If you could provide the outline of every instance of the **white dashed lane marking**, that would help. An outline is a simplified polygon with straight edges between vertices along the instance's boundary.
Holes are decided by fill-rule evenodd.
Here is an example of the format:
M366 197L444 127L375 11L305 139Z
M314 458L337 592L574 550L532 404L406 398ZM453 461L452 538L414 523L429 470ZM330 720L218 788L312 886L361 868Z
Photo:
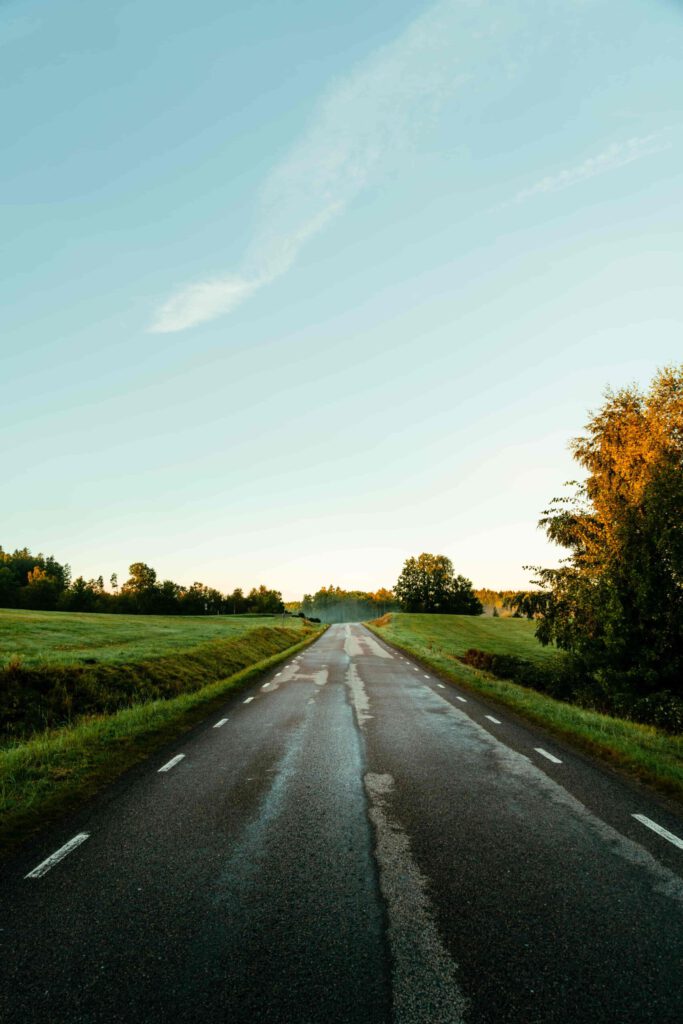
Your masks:
M441 683L439 683L437 684L439 688L445 689L445 685Z
M243 701L244 704L247 704L254 700L254 696L250 696Z
M224 718L220 720L212 727L215 728L219 728L223 726L228 720L228 718Z
M485 719L486 718L490 721L495 724L502 724L501 721L490 715L485 715Z
M40 878L78 846L89 838L89 833L79 833L70 840L25 876L26 879Z
M158 772L167 772L171 769L180 761L186 756L182 754L177 755L159 769L158 768Z
M544 748L534 748L536 751L538 753L551 762L556 764L560 764L563 762L561 760L543 749Z
M683 840L647 817L640 814L631 815L642 824L664 838L678 848L683 850Z
M455 694L456 699L460 701L461 702L466 703L467 701L466 699L459 695Z

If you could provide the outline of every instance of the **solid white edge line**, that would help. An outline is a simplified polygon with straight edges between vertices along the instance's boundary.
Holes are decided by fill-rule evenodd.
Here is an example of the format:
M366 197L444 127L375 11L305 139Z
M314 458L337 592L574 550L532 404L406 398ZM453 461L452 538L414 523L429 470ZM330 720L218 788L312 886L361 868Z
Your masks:
M250 696L243 701L243 704L247 704L254 700L254 696Z
M177 755L159 769L158 768L158 772L167 772L186 756L183 754Z
M546 751L542 748L534 748L538 753L553 763L557 764L561 764L563 763L560 759Z
M503 724L498 720L494 717L490 715L485 715L485 719L486 717L487 719L495 724Z
M24 879L35 878L40 878L65 857L74 849L82 843L89 837L90 833L80 833L75 836L26 875Z
M223 726L228 720L228 718L224 718L215 723L213 727L214 728L219 728Z
M642 824L661 836L680 849L683 849L683 840L645 816L640 814L631 815Z

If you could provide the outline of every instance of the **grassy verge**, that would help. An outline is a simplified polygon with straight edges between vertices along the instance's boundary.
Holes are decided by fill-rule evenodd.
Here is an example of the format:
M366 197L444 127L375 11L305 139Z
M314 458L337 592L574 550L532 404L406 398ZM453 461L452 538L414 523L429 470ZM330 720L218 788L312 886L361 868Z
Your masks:
M446 650L449 654L464 655L468 649L480 649L492 654L511 655L539 665L550 665L563 656L552 646L543 647L535 637L536 624L525 619L480 617L476 616L391 613L376 622L387 622L382 634L396 642L420 643L430 651Z
M0 647L6 642L7 620L14 643L20 643L23 652L0 665L0 738L19 741L45 729L70 725L85 716L114 713L136 704L174 698L230 676L301 640L310 626L300 619L220 617L209 618L210 627L198 617L178 623L178 617L129 616L122 624L115 615L92 616L93 621L81 622L89 616L41 612L37 628L34 615L0 616Z
M0 750L0 844L5 854L17 843L93 795L123 772L199 722L223 702L229 692L241 687L317 639L323 629L307 633L304 639L246 667L232 675L171 699L138 704L109 715L89 716L70 726L41 733L27 741Z
M378 636L416 658L443 677L511 709L629 775L683 801L683 736L672 736L653 727L639 724L605 715L557 700L520 685L493 677L457 662L457 653L431 644L422 627L411 631L410 616L386 616L366 625ZM438 629L446 628L443 621Z
M144 661L185 651L217 641L238 639L256 627L272 627L283 625L289 628L300 628L302 620L282 616L228 615L215 616L129 615L0 609L0 669L15 659L25 666L65 666L71 668L79 664L111 665Z

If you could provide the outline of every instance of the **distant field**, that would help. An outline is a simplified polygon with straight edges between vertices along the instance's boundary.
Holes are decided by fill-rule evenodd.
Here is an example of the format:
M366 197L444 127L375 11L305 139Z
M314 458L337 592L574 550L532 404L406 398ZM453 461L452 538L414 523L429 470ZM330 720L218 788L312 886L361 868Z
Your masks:
M24 666L49 664L60 665L83 664L85 659L94 659L99 663L135 662L183 651L217 640L237 639L257 627L282 625L282 616L213 616L209 617L153 616L30 611L10 609L0 610L0 668L6 666L11 659L18 656ZM301 632L303 619L285 618L285 627Z
M535 624L525 619L464 616L393 613L388 624L382 628L382 635L401 644L406 644L417 650L431 651L461 656L471 647L495 654L509 654L537 663L542 663L559 656L555 648L542 646L535 637Z

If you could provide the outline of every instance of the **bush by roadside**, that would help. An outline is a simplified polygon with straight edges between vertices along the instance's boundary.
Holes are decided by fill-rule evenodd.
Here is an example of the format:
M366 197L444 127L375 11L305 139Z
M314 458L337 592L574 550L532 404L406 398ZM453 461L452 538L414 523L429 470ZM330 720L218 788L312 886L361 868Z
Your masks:
M626 691L619 693L603 688L594 680L587 681L569 656L545 665L534 664L515 655L497 654L471 648L458 658L463 664L549 695L554 698L609 715L656 727L672 734L683 734L683 699L668 690L640 697Z

